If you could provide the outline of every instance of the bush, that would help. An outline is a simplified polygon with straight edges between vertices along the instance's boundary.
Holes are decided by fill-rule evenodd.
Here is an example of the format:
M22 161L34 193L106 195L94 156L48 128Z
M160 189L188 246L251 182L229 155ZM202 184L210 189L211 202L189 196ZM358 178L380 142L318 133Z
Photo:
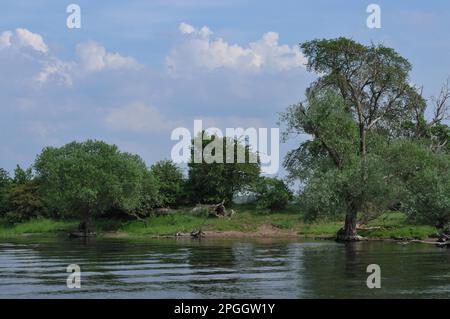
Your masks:
M23 184L18 184L12 187L7 197L8 199L8 210L5 215L6 220L11 223L15 223L29 220L35 217L43 216L44 212L44 204L42 199L39 194L38 189L39 191L38 184L34 181Z
M276 178L261 178L261 179L256 186L257 200L257 206L260 208L268 209L272 211L278 211L284 209L292 198L292 193L284 181Z
M169 206L178 206L181 201L183 186L184 181L183 174L179 167L170 160L164 160L156 163L151 167L151 171L153 175L157 180L159 184L159 204L164 207Z
M7 197L11 183L11 180L6 170L0 168L0 217L4 215L6 213L7 209Z
M450 222L450 164L446 171L441 171L435 168L427 168L420 172L408 183L409 195L405 206L410 218L415 222L424 223L441 228L447 227Z

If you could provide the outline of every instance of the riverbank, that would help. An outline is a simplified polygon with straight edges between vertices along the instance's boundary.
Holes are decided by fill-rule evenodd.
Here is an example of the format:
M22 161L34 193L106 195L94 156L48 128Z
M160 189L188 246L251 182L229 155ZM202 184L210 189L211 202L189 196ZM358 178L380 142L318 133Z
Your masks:
M236 214L229 218L206 218L202 216L194 216L189 213L181 211L165 216L148 217L145 222L136 220L128 221L109 219L100 219L96 221L97 236L115 238L138 237L172 237L188 235L193 231L201 229L208 238L280 237L333 238L336 233L342 226L342 221L319 221L312 223L305 223L302 214L290 209L284 212L269 214L260 213L255 209L239 209ZM404 214L395 212L385 214L370 222L358 231L360 235L373 239L425 239L433 237L437 234L437 230L433 227L425 225L413 225L408 223ZM64 236L70 231L76 229L78 225L78 220L53 220L41 218L13 225L9 225L5 223L0 223L0 237L31 236Z

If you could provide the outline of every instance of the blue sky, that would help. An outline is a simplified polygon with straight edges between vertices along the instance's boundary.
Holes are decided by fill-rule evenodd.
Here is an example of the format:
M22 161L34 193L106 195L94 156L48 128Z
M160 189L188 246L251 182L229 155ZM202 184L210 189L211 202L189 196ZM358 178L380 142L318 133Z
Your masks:
M441 84L450 74L450 4L446 1L340 1L334 0L296 1L178 0L136 1L72 1L81 7L82 29L66 28L66 8L70 1L26 1L3 1L0 13L0 105L1 111L0 166L12 171L16 164L28 167L45 145L59 146L71 141L94 138L117 144L121 149L140 154L150 166L154 161L170 157L170 151L175 142L170 140L170 132L179 125L192 129L193 119L203 119L207 126L213 125L223 129L227 127L276 127L278 112L303 99L304 90L314 78L302 65L304 59L298 49L299 42L316 38L350 37L363 43L380 42L395 49L413 64L411 82L424 86L424 96L437 94ZM369 29L366 25L366 8L371 2L381 6L382 29ZM282 147L282 154L295 145L295 141Z

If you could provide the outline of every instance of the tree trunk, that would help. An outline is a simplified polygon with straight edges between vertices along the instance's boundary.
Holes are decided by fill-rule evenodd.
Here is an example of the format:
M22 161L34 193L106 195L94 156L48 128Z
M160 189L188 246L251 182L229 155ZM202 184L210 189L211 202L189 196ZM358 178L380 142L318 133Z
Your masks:
M90 235L95 234L95 226L92 219L91 214L85 214L85 215L82 222L80 223L79 227L79 231L83 233L86 237Z
M337 234L336 240L339 241L357 241L361 239L361 237L357 235L357 211L358 211L354 205L351 206L353 206L351 210L346 214L344 227L339 230Z

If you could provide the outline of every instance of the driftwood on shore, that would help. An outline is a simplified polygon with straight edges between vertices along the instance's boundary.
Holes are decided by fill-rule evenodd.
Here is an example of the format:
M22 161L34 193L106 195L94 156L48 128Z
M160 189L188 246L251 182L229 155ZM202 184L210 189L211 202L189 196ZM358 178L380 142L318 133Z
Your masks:
M406 241L399 243L405 245L413 243L419 243L433 245L440 247L450 247L450 240L442 241L440 241L420 240L415 239L413 240Z
M217 204L211 205L208 210L208 216L211 217L220 217L218 218L226 217L230 217L235 213L233 210L227 211L224 205L225 201L224 199L221 203Z

